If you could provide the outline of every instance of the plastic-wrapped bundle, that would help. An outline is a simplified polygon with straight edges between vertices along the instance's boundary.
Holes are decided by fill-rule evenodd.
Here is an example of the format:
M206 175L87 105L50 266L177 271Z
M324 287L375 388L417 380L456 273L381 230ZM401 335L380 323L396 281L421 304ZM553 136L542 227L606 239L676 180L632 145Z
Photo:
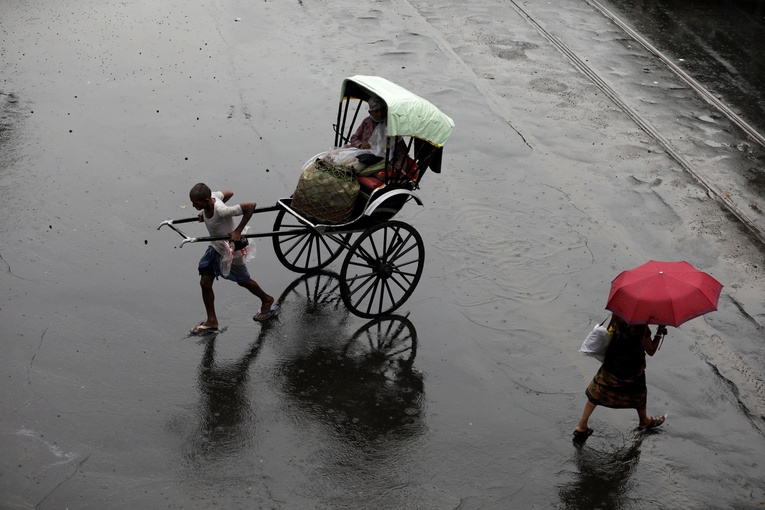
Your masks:
M354 173L351 169L337 166L325 160L318 159L312 164L307 166L301 175L296 189L293 195L292 205L296 210L321 222L335 224L349 222L352 218L355 202L359 192L359 184Z

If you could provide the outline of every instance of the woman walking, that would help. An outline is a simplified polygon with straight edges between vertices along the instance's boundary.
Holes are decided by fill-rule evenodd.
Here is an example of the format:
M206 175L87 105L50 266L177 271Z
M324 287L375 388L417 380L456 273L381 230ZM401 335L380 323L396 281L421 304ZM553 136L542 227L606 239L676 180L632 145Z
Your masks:
M573 433L575 440L584 440L592 434L593 430L587 426L589 418L598 405L621 409L636 409L639 419L638 429L642 430L660 426L665 420L664 416L650 417L647 413L647 392L645 375L646 361L645 355L653 356L667 331L665 326L659 326L652 340L650 328L646 324L630 325L620 318L614 315L609 325L609 329L613 336L601 367L586 390L587 402L581 419Z

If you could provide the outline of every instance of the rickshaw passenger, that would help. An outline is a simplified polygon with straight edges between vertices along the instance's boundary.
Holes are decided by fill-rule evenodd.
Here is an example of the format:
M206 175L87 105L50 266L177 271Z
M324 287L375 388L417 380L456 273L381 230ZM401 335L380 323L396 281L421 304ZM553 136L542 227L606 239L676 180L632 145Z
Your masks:
M368 101L369 112L369 116L364 119L356 131L352 136L348 146L357 148L370 150L379 157L385 158L387 135L387 107L382 99L376 96L371 96ZM406 143L399 137L396 138L395 151L393 157L392 166L397 169L402 169L408 155L408 149Z

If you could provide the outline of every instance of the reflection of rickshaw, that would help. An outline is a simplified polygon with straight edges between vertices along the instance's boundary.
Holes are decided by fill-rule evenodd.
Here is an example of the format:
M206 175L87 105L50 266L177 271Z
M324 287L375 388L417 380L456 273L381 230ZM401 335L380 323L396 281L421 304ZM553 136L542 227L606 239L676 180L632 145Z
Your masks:
M423 431L423 405L424 383L422 373L413 367L417 349L417 333L414 325L406 316L393 314L375 318L362 324L349 313L338 294L339 276L326 270L300 276L285 289L278 300L284 310L278 327L282 338L274 347L278 352L274 379L300 415L310 416L328 422L355 439L364 438L363 444L374 438L393 435L410 437Z
M278 302L289 311L291 322L308 337L300 342L301 347L314 341L336 344L338 339L348 327L347 312L343 307L337 292L340 280L339 275L333 272L323 270L302 276L290 284L279 297ZM414 326L406 316L387 315L368 322L351 336L342 348L342 357L345 363L364 367L368 370L383 374L397 374L411 369L417 351L417 336Z
M387 141L378 171L358 178L358 193L349 221L327 222L296 208L292 197L279 199L275 206L259 209L255 213L277 211L273 232L243 235L248 238L271 237L277 257L284 266L293 271L307 273L324 268L346 250L340 274L340 289L343 302L355 314L362 317L374 317L390 313L402 305L411 295L420 279L424 263L424 245L420 235L410 224L392 219L408 201L423 202L414 194L427 169L440 174L443 147L454 126L452 120L428 101L383 78L368 76L355 76L344 81L338 111L334 145L339 148L346 144L354 130L362 105L373 95L382 99L387 107ZM162 222L186 238L181 243L227 239L223 237L206 237L190 238L172 225L198 220L194 218ZM408 153L402 157L403 146Z
M199 403L195 420L181 414L172 421L172 429L184 439L180 445L185 465L201 472L222 453L235 453L244 448L257 422L248 379L264 345L270 344L279 351L277 368L271 370L291 403L298 406L299 412L329 420L343 431L369 438L392 434L413 435L422 431L424 382L421 372L413 369L417 348L417 333L414 325L406 316L390 315L361 322L354 318L344 306L338 291L340 278L333 272L318 271L302 275L287 286L277 300L282 306L285 320L264 322L258 330L257 336L237 358L229 359L216 353L216 336L195 337L204 348L198 372Z

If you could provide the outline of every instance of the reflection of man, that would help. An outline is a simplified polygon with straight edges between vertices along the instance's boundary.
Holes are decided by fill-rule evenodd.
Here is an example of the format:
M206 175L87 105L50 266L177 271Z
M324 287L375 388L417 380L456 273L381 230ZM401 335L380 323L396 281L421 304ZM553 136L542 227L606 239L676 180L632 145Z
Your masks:
M215 358L215 337L209 338L206 343L204 355L199 367L199 385L201 397L199 416L200 420L198 432L191 440L188 446L191 450L189 454L194 458L217 454L238 452L243 448L248 438L252 436L252 416L253 410L249 400L248 387L249 368L258 356L269 329L269 325L265 323L257 338L238 360L226 363L218 363Z
M349 146L358 148L371 150L374 155L384 158L385 156L387 141L387 106L382 99L376 96L371 96L368 101L369 116L364 119L359 127L351 137ZM400 168L407 155L407 146L401 138L396 137L395 154L391 154L391 160L396 168Z

